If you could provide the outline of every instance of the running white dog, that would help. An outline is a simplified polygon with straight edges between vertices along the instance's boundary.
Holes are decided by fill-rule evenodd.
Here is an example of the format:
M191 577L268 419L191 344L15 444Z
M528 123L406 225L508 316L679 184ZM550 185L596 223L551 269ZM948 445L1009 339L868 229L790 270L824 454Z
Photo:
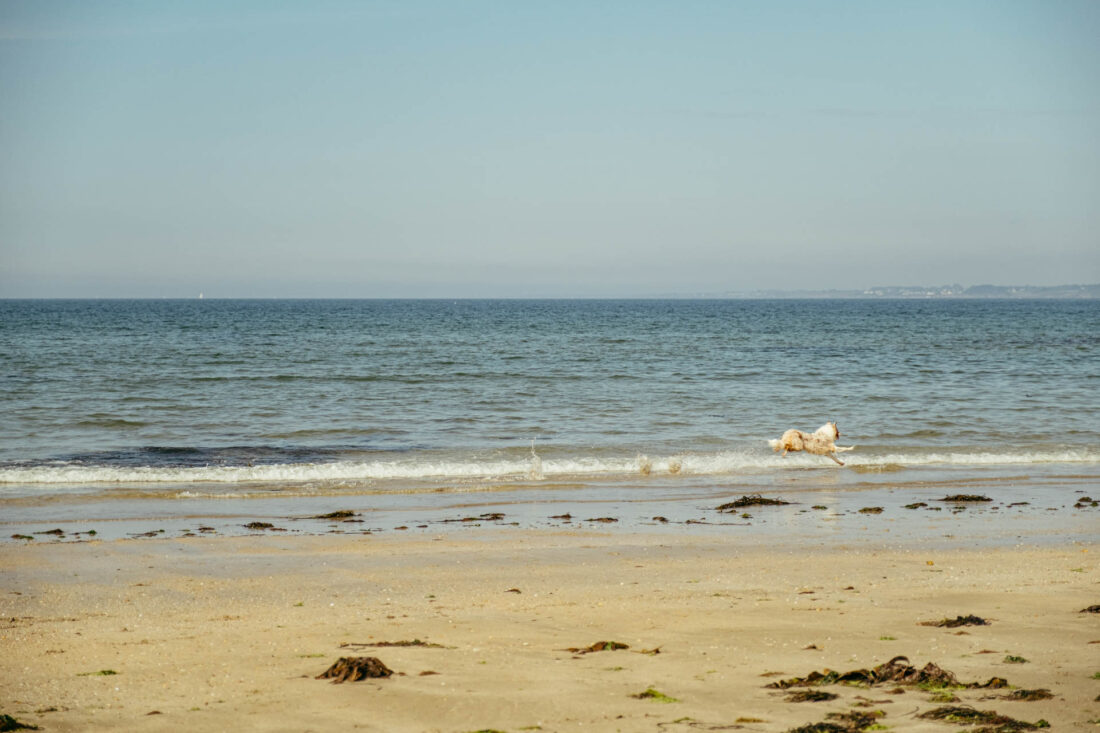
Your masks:
M828 456L841 466L845 464L837 458L836 453L854 450L855 446L845 447L839 447L835 445L835 440L839 438L840 434L835 422L829 422L822 426L812 433L806 433L795 429L787 430L779 440L769 440L769 445L777 452L782 449L784 458L788 452L806 451L810 454Z

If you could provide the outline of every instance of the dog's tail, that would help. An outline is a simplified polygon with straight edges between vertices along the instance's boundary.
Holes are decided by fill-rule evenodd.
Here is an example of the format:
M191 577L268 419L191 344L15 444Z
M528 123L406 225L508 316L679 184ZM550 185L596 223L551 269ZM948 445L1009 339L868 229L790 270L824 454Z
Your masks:
M782 445L781 441L777 439L768 440L768 444L773 450L773 451L777 452L781 449Z

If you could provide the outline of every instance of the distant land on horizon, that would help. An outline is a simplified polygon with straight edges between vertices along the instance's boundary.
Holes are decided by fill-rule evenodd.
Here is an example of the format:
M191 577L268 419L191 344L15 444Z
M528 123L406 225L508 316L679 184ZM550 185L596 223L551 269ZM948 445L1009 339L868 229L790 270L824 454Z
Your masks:
M967 286L953 284L938 286L876 286L861 290L761 290L723 293L704 296L724 298L788 298L847 299L857 298L868 299L882 298L921 299L951 298L970 299L1100 299L1100 284L1045 286L1020 285L1012 286L981 285Z

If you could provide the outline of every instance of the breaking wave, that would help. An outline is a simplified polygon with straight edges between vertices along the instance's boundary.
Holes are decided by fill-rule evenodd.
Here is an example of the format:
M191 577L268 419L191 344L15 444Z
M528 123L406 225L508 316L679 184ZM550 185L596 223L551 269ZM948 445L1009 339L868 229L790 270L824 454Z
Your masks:
M812 468L837 469L827 458L796 453L781 459L769 450L724 451L706 454L686 453L654 457L643 455L608 457L577 455L556 457L540 455L532 448L530 454L492 460L434 459L423 457L365 461L294 462L257 465L207 466L97 465L80 462L52 462L35 465L0 466L0 484L17 485L189 484L202 483L229 484L261 482L276 483L366 483L391 480L424 481L536 481L569 479L612 480L632 476L719 476ZM1007 466L1033 464L1100 464L1100 449L1078 449L1014 452L925 451L848 453L843 456L850 467L865 470L895 470L928 466Z

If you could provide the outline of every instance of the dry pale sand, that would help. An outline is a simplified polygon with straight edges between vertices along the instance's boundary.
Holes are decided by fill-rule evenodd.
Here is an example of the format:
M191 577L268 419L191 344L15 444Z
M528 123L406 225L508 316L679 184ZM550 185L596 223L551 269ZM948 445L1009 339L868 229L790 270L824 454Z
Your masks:
M816 670L867 668L904 654L918 667L933 661L967 683L1002 676L1016 688L1049 688L1053 699L1031 702L1000 700L1007 690L961 690L960 702L1030 722L1046 720L1057 730L1093 729L1100 716L1100 615L1080 611L1100 602L1096 544L976 550L838 548L829 552L657 534L485 529L442 535L207 537L1 546L0 711L48 731L142 730L201 731L440 731L519 730L674 731L734 729L781 731L824 719L831 711L882 710L880 724L896 730L953 731L961 727L916 717L938 705L925 690L831 686L835 701L793 703L765 684ZM388 679L336 684L314 678L344 655L376 656L397 673ZM919 624L970 613L985 617L992 625L949 630ZM626 643L630 649L578 655L564 650L605 640ZM419 639L442 647L369 647L353 645ZM651 687L676 701L634 698Z

